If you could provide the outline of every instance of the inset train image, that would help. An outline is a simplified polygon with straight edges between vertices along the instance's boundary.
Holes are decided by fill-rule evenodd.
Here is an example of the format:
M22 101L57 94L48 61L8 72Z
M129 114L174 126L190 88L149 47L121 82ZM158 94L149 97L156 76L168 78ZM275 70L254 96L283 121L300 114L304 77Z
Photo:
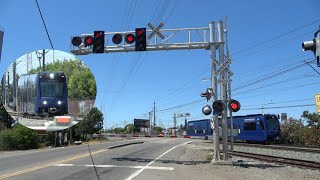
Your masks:
M19 77L17 88L17 111L25 117L36 116L50 117L56 115L61 115L68 114L68 97L67 78L64 72L39 72L35 74L24 75Z

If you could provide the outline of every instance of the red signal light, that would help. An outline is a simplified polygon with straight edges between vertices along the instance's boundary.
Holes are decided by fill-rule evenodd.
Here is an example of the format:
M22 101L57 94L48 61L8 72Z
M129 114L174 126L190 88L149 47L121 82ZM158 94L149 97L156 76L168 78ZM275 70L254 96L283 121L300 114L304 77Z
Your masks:
M105 36L104 31L94 31L93 47L93 53L104 53L105 45Z
M137 35L142 35L143 34L143 30L142 29L138 29L137 31Z
M127 34L125 37L125 39L126 43L131 44L135 41L135 36L132 34Z
M231 106L232 109L237 109L238 108L238 104L234 103L232 103Z
M84 44L85 42L85 46L91 46L93 43L93 37L91 36L87 36L86 38L85 36Z
M95 31L94 37L97 38L101 37L102 36L102 32L98 31L96 33Z
M230 100L228 104L228 108L233 112L236 112L240 110L240 103L236 100Z

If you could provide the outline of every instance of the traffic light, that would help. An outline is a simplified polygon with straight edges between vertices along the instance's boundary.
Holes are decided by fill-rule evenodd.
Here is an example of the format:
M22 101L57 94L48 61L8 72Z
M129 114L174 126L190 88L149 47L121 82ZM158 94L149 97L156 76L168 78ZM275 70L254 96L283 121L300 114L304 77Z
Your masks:
M212 106L213 106L213 111L219 113L221 113L225 108L225 104L222 102L224 101L218 100L214 102Z
M228 102L228 106L229 110L233 111L231 112L236 112L240 110L241 105L240 104L237 100L231 100Z
M135 46L135 50L138 51L146 51L146 28L136 28L135 31L136 41Z
M304 51L309 51L309 50L313 52L316 58L317 62L317 66L320 67L320 30L318 30L314 35L314 39L311 41L306 41L302 43L303 52Z
M94 31L93 47L93 53L104 53L104 49L105 41L104 31Z

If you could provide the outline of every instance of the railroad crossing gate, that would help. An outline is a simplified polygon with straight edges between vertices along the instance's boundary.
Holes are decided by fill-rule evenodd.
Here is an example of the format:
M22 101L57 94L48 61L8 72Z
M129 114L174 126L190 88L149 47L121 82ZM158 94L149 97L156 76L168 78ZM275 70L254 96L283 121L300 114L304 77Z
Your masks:
M315 98L316 112L319 113L320 113L320 94L316 94L315 97Z

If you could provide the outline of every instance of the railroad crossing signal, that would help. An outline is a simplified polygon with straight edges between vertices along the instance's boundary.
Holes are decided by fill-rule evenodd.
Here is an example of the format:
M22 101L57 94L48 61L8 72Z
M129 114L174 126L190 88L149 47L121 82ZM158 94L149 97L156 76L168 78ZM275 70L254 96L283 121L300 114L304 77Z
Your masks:
M231 99L228 103L228 107L230 111L231 110L233 112L238 112L239 111L241 106L239 102L236 100Z
M314 39L311 41L306 41L302 43L302 45L303 51L307 51L311 50L314 54L316 58L317 62L317 66L320 67L320 30L318 30L314 35Z
M146 28L136 28L135 31L136 38L135 49L137 51L146 51Z
M202 97L206 97L207 101L209 101L211 97L211 95L212 89L210 93L210 91L209 87L206 91L201 93L200 96Z
M205 115L210 115L212 112L212 108L208 105L204 106L202 109L202 113Z
M105 42L105 38L104 31L94 31L93 47L93 53L104 53ZM91 40L90 42L92 42Z
M316 94L315 97L315 98L316 112L319 113L320 113L320 94Z
M219 100L218 100L214 102L212 106L213 106L214 113L215 112L220 113L225 109L225 105L223 101Z
M231 59L228 59L225 63L224 61L224 65L223 63L222 65L219 63L217 63L221 65L220 68L216 71L214 75L216 76L224 71L225 71L231 76L234 74L226 67L231 63ZM218 62L213 61L216 63Z
M164 39L166 37L162 35L159 30L160 30L161 26L162 28L164 24L161 22L157 27L156 29L151 23L146 24L153 30L151 34L150 33L148 37L149 41L156 33L160 38Z

